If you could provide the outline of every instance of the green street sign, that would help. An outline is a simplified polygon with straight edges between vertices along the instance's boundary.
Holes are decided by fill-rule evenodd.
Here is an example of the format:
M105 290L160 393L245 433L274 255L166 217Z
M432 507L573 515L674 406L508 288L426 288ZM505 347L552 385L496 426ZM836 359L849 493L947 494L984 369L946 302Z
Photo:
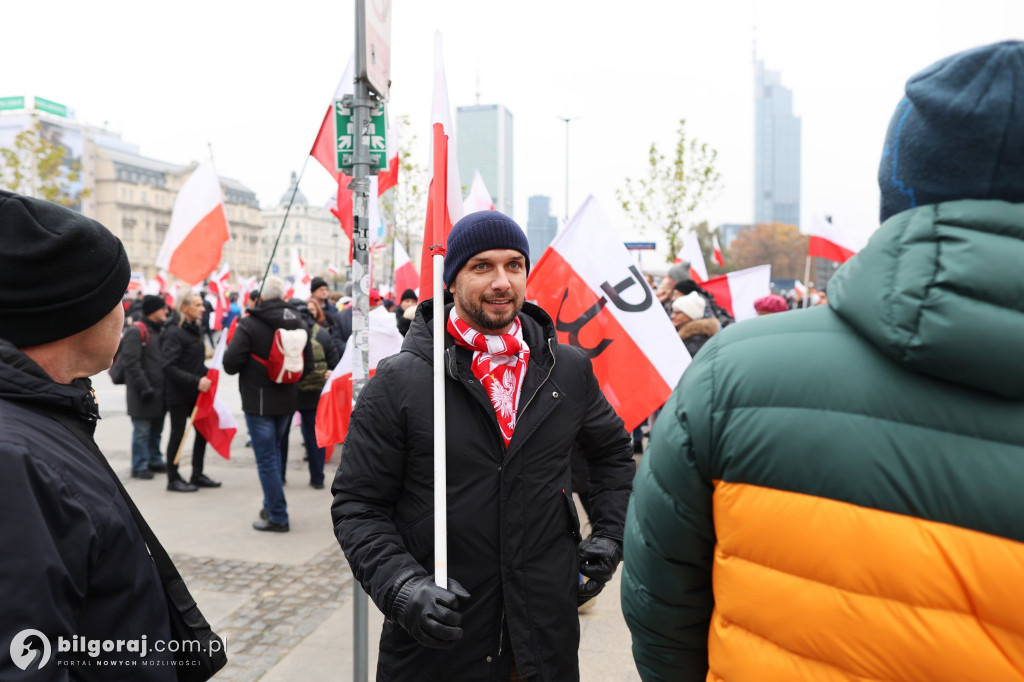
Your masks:
M42 111L66 118L68 115L68 108L64 105L38 97L34 97L35 108Z
M354 165L356 137L354 133L353 115L349 98L336 99L334 103L336 139L336 163L338 171L350 173ZM385 135L386 121L384 103L379 103L371 112L368 138L371 174L387 169L387 152Z
M7 110L16 110L25 108L25 96L16 96L14 97L0 97L0 111Z

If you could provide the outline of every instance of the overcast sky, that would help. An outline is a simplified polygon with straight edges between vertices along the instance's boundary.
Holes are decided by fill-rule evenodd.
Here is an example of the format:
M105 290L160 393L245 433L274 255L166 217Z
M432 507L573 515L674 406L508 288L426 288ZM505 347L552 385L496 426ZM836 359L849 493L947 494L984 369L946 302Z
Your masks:
M570 124L570 213L592 192L624 236L661 241L655 231L631 235L614 196L624 178L640 176L650 142L669 150L679 118L687 118L689 133L717 149L724 188L701 216L713 222L749 222L753 213L753 47L794 93L795 113L802 118L802 223L806 231L813 214L831 213L838 225L867 235L877 227L877 165L888 120L910 75L943 56L977 45L1024 36L1024 3L1020 0L868 0L841 3L787 0L562 1L404 0L393 9L391 115L410 116L425 166L430 117L434 30L442 31L451 108L477 103L502 103L514 114L515 217L525 225L529 195L549 194L555 215L565 212L565 125L558 116L580 117ZM71 106L81 120L110 126L147 156L179 164L201 159L211 142L217 171L252 187L263 206L275 204L287 188L290 171L300 169L355 41L352 1L294 0L284 3L179 0L173 3L57 1L4 3L0 96L37 95ZM330 178L313 161L300 185L312 203L324 203L331 190Z

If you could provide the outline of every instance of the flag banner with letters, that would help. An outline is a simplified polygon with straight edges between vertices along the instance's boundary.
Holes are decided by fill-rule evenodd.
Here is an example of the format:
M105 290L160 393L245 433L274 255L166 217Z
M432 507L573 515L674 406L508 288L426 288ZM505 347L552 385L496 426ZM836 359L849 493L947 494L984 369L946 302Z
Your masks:
M595 199L590 196L532 268L527 285L527 299L535 302L554 319L559 342L579 347L591 359L596 377L608 401L623 420L627 429L632 430L663 404L677 384L690 361L690 357L666 313Z

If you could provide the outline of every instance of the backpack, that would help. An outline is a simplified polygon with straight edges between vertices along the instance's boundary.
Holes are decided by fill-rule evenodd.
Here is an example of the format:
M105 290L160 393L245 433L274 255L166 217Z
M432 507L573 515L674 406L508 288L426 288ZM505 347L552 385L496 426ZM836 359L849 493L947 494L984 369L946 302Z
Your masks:
M113 359L113 363L108 372L112 382L117 385L121 385L125 383L125 379L124 364L120 362L123 345L123 341L127 328L123 331L118 348ZM138 321L131 324L139 330L142 348L146 348L150 340L150 333L148 328L144 322Z
M275 329L269 355L266 359L260 357L253 353L251 357L265 367L271 381L281 384L290 384L298 382L302 377L304 366L303 352L308 338L306 329L297 329L289 330L280 328Z
M327 378L325 374L325 370L329 369L326 359L326 354L323 346L317 339L317 335L323 328L318 324L314 324L310 339L312 347L314 364L314 371L305 376L299 383L299 387L300 391L313 391L320 392L326 383Z

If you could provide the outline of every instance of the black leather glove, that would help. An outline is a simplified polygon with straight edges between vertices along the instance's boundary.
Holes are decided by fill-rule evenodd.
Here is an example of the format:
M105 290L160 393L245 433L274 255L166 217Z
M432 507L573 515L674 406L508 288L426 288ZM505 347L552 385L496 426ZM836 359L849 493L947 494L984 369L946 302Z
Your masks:
M448 590L435 585L433 576L413 576L402 584L392 604L391 619L403 627L412 637L425 646L441 649L450 648L464 635L461 626L460 600L468 600L471 596L456 580L448 578Z
M588 582L598 581L603 585L611 579L622 557L621 545L618 541L602 536L591 536L581 542L578 547L579 569L582 574L592 580Z
M603 589L605 584L597 580L590 579L586 579L579 584L577 596L578 598L578 606L581 606L591 599L597 596Z

